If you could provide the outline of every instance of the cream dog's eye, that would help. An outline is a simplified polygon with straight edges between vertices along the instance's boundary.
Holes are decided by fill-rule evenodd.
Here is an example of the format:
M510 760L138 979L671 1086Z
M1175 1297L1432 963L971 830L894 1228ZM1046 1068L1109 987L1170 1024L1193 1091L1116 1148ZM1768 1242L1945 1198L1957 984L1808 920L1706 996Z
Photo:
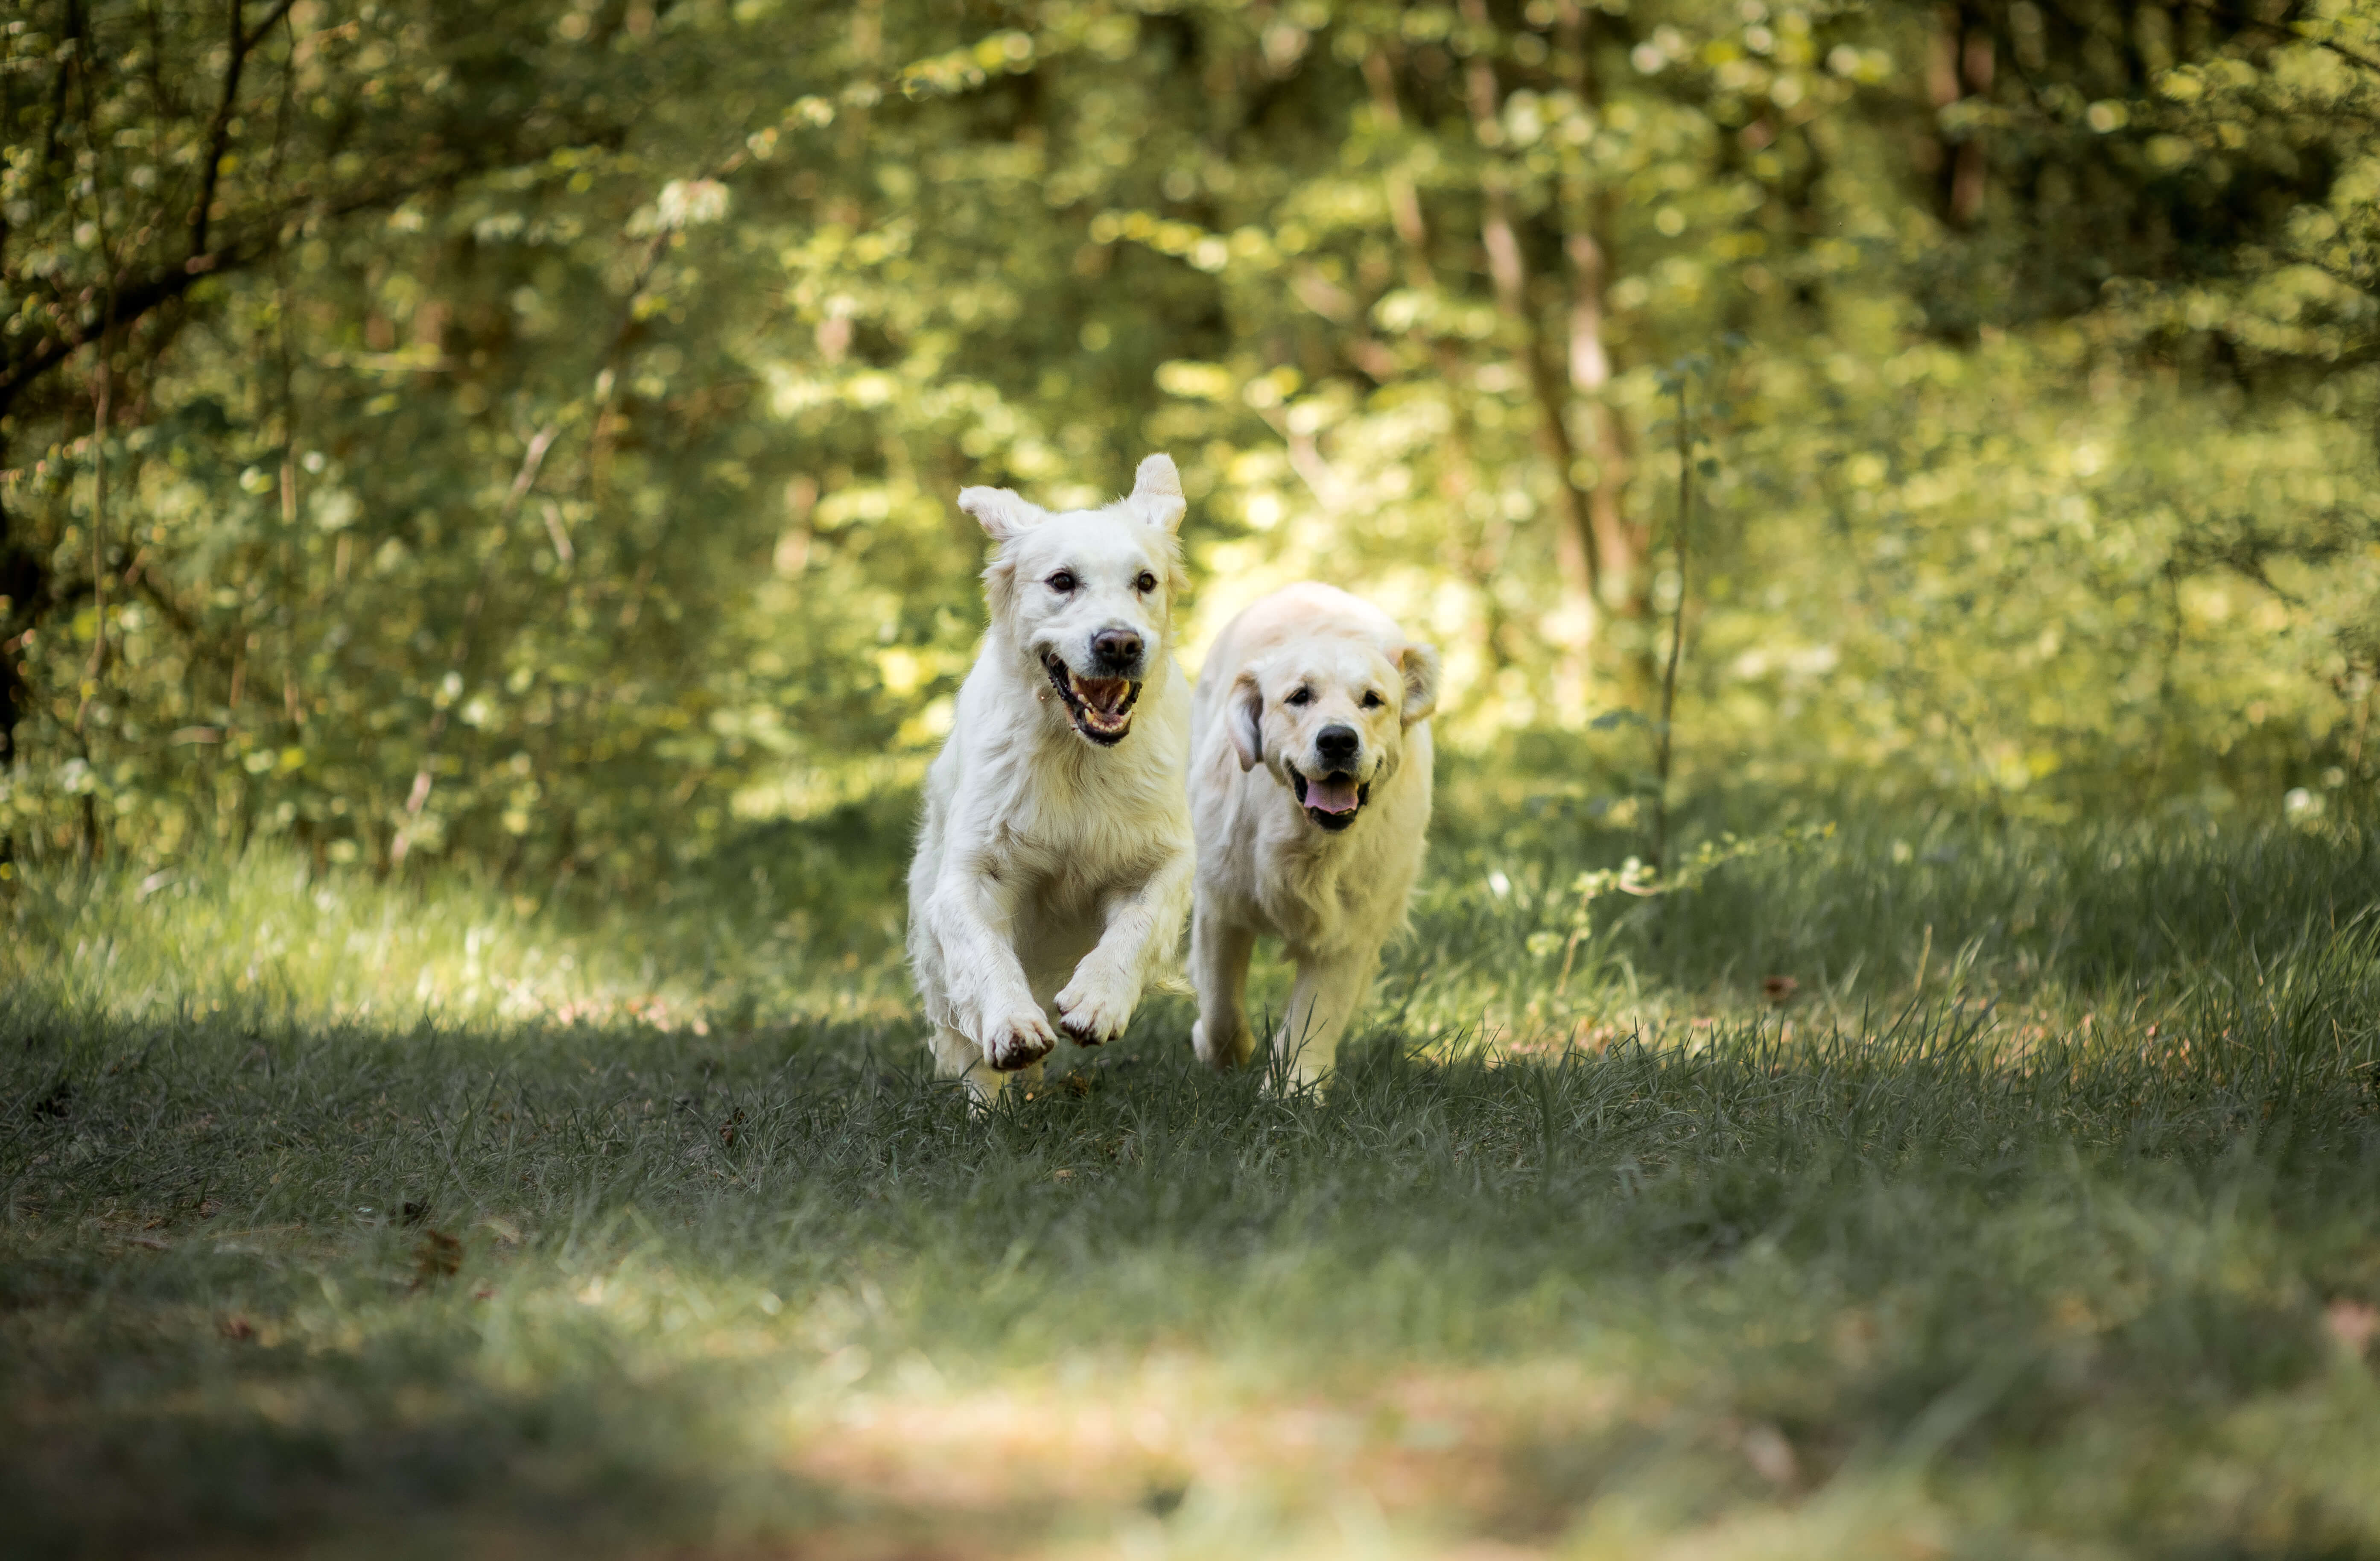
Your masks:
M1378 709L1385 702L1381 695L1376 690L1366 690L1361 701L1362 707L1366 709Z
M1062 594L1070 593L1075 590L1077 582L1075 576L1069 571L1062 570L1048 578L1046 583L1052 591Z
M1300 687L1292 692L1283 701L1290 706L1303 706L1310 702L1313 697L1311 690L1304 687Z
M1156 589L1157 581L1153 574L1145 571L1136 578L1135 586L1138 591L1145 593Z

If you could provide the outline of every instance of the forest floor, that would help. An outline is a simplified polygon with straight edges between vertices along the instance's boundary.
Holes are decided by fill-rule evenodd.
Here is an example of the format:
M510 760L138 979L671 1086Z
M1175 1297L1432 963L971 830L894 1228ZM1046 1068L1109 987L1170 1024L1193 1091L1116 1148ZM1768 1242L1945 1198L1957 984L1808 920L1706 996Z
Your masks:
M1448 845L1361 1041L1318 1093L1197 1071L1179 994L1153 996L1121 1043L1062 1055L986 1118L928 1078L884 917L689 894L637 910L565 912L475 882L385 887L272 854L154 873L19 873L0 896L0 1552L14 1555L892 1556L2349 1555L2380 1554L2380 849L2351 831L1958 836L1875 830L1722 868L1699 893L1581 919L1569 874L1532 842Z

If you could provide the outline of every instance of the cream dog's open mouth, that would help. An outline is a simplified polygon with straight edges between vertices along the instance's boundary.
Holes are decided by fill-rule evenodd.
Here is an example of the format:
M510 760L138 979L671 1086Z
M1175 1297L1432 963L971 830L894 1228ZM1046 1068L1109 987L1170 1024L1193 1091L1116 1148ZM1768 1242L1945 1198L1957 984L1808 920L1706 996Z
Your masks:
M1348 828L1368 799L1369 783L1358 783L1351 773L1336 772L1310 780L1293 765L1286 765L1298 803L1318 826L1334 833Z
M1129 734L1132 709L1144 685L1139 681L1123 678L1085 678L1073 672L1058 656L1044 655L1045 670L1052 686L1057 689L1075 729L1087 739L1101 746L1113 746Z

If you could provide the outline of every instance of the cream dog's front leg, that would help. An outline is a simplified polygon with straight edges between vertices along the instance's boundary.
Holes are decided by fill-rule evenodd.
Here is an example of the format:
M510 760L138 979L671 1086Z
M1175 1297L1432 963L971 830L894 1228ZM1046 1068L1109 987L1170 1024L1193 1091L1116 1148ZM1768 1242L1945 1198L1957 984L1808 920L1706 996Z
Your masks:
M1194 1049L1200 1061L1220 1071L1240 1067L1253 1055L1255 1040L1245 1015L1245 987L1256 937L1255 930L1217 909L1217 896L1210 892L1200 896L1193 917L1190 963L1198 1012L1192 1034Z
M933 933L941 946L951 1013L936 1018L958 1030L980 1047L986 1063L998 1071L1013 1071L1034 1064L1054 1048L1056 1039L1033 994L1013 945L1014 891L980 864L953 857L947 860L928 908Z
M1342 953L1326 958L1300 959L1283 1026L1275 1037L1275 1052L1286 1059L1300 1080L1310 1080L1332 1067L1340 1038L1368 990L1377 964L1377 955Z
M1072 1038L1085 1045L1099 1045L1123 1033L1152 968L1177 943L1191 896L1195 859L1186 848L1173 852L1135 889L1118 893L1107 903L1102 934L1092 951L1078 964L1068 985L1056 995L1060 1024Z

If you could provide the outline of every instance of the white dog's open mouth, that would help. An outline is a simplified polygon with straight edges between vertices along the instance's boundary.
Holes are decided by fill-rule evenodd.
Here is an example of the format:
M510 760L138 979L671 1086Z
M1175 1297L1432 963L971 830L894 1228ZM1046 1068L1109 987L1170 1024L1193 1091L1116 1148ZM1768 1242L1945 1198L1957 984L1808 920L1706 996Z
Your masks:
M1317 825L1334 833L1348 828L1368 799L1369 784L1357 782L1353 774L1336 772L1309 780L1293 765L1286 765L1298 803Z
M1043 660L1050 681L1058 691L1075 729L1087 739L1103 747L1122 741L1130 729L1132 709L1142 689L1141 682L1124 678L1086 678L1075 673L1056 655L1046 655Z

